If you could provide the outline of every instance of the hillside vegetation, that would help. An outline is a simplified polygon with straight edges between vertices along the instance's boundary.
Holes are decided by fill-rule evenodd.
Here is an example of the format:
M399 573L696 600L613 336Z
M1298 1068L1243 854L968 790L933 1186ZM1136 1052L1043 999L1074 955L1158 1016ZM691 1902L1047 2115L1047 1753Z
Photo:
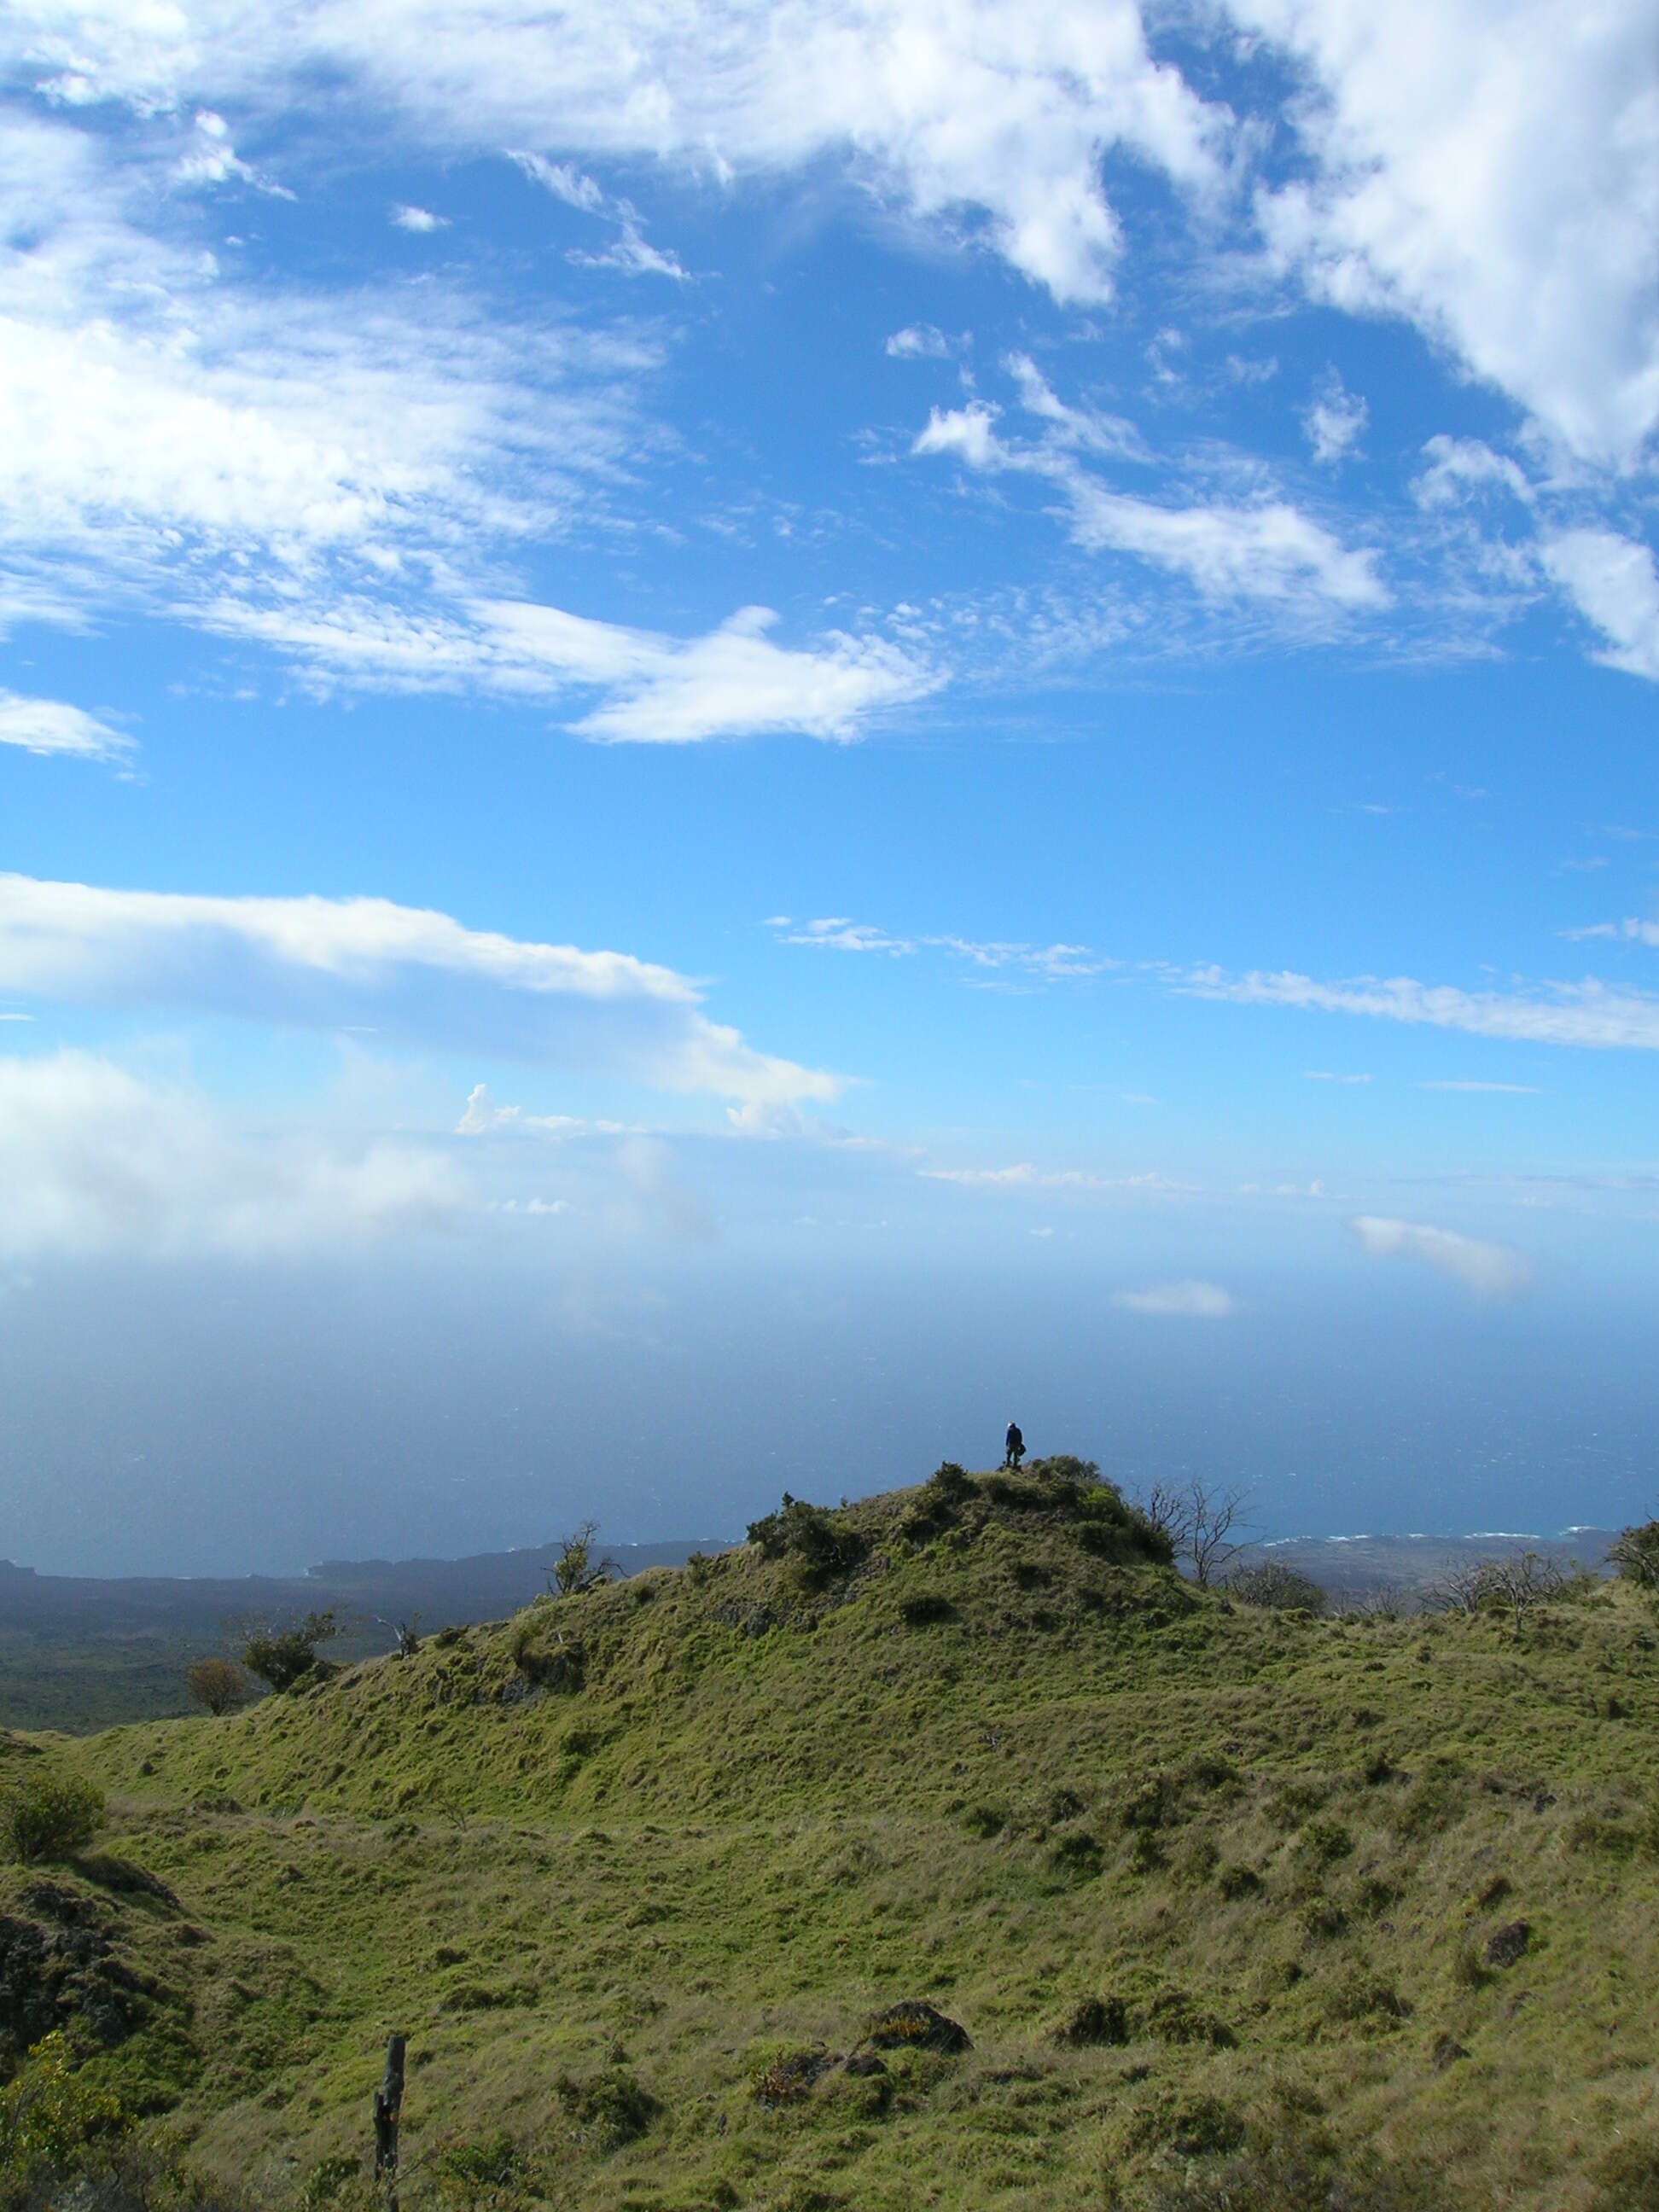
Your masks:
M1443 2206L1628 2212L1659 2203L1659 1775L1654 1599L1629 1583L1580 1583L1531 1613L1334 1619L1248 1607L1180 1580L1155 1530L1075 1462L1048 1462L1018 1477L960 1474L823 1515L787 1502L745 1547L428 1640L415 1656L357 1664L236 1715L131 1727L81 1740L0 1736L0 1790L45 1771L106 1791L108 1825L76 1862L0 1871L0 2077L13 2073L7 2189L46 2202L50 2162L105 2165L105 2202L253 2201L302 2212L370 2205L368 2099L391 2030L410 2037L400 2195L404 2211L533 2203L631 2212L882 2212L919 2205L1348 2212ZM20 2110L65 2112L51 2156L20 2148Z

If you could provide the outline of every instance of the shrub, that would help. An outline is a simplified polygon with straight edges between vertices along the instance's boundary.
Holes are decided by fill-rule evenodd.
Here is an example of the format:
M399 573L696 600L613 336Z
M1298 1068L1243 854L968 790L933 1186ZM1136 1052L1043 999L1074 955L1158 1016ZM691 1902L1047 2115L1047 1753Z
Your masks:
M555 1594L565 1597L585 1595L618 1572L616 1563L608 1558L595 1562L592 1554L599 1523L588 1519L575 1532L560 1540L559 1555L552 1571Z
M334 1610L309 1612L299 1623L279 1633L258 1632L248 1640L242 1655L242 1665L278 1693L289 1690L317 1666L317 1645L334 1638L338 1633Z
M1084 1830L1074 1830L1059 1836L1051 1849L1050 1862L1055 1869L1079 1880L1091 1880L1101 1873L1104 1862L1102 1846L1093 1835Z
M1259 1893L1262 1887L1261 1879L1255 1870L1242 1863L1231 1862L1222 1866L1218 1877L1218 1886L1224 1899L1233 1901Z
M1235 1571L1224 1577L1222 1585L1227 1595L1240 1603L1274 1610L1304 1609L1314 1614L1323 1613L1328 1603L1328 1595L1318 1583L1279 1562L1266 1561Z
M900 1613L906 1625L915 1628L945 1623L955 1617L956 1608L949 1598L939 1592L920 1592L907 1597L901 1602Z
M555 2087L561 2105L579 2124L592 2132L606 2150L614 2150L645 2134L662 2108L659 2101L630 2074L617 2066L584 2081L562 2074Z
M1318 1818L1309 1821L1303 1830L1297 1844L1297 1856L1306 1862L1326 1867L1351 1855L1354 1848L1352 1834L1342 1822L1333 1818Z
M1607 1555L1620 1576L1648 1589L1659 1588L1659 1517L1644 1523L1623 1528Z
M748 1526L747 1536L767 1559L793 1559L799 1580L807 1588L816 1588L853 1571L868 1552L867 1539L838 1522L836 1516L784 1492L780 1510Z
M0 2094L0 2191L10 2196L6 2182L26 2185L31 2176L61 2172L77 2161L89 2142L119 2132L128 2123L118 2100L109 2091L94 2087L76 2067L65 2033L56 2029L34 2047L19 2074Z
M1120 1807L1120 1818L1126 1829L1152 1830L1175 1825L1179 1817L1179 1799L1176 1781L1168 1773L1158 1772L1146 1778L1135 1786Z
M12 1855L24 1865L70 1858L88 1843L105 1818L105 1800L102 1791L91 1783L39 1773L22 1783L5 1801L3 1816L3 1833Z
M1146 2008L1146 2024L1148 2033L1170 2045L1186 2045L1205 2043L1216 2049L1234 2048L1237 2039L1233 2031L1224 2021L1198 2006L1186 1990L1170 1986L1157 1993Z
M1089 1997L1079 2002L1062 2027L1056 2033L1056 2040L1065 2045L1079 2048L1122 2046L1131 2039L1127 2007L1122 1997L1114 1994L1104 1997Z
M185 1684L193 1699L211 1714L218 1717L242 1702L246 1692L246 1678L240 1664L221 1657L209 1656L193 1661L185 1670Z

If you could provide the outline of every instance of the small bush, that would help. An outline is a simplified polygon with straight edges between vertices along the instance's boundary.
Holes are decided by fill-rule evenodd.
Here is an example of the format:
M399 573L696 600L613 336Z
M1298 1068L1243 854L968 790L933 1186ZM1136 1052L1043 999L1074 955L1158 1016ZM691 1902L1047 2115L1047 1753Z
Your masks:
M838 1524L836 1516L785 1493L779 1510L748 1526L747 1536L767 1559L791 1559L803 1588L815 1589L851 1573L868 1553L868 1540L854 1530Z
M194 1701L215 1717L221 1717L241 1703L246 1693L246 1681L241 1668L234 1662L215 1656L206 1656L192 1662L185 1670L185 1684Z
M1081 1829L1062 1833L1054 1842L1050 1850L1050 1863L1055 1869L1079 1880L1089 1880L1097 1877L1103 1869L1104 1856L1100 1843L1092 1834Z
M1319 1818L1308 1821L1297 1842L1297 1855L1305 1862L1322 1867L1328 1866L1352 1855L1354 1846L1352 1833L1343 1823L1333 1818Z
M580 2126L592 2132L606 2151L617 2149L646 2133L662 2108L659 2103L631 2074L617 2066L583 2081L562 2074L555 2085L560 2105Z
M1659 1588L1659 1517L1644 1523L1624 1528L1609 1550L1608 1558L1620 1576L1648 1589Z
M1008 1815L1006 1810L995 1806L982 1804L969 1808L964 1816L964 1824L972 1833L985 1840L990 1840L1001 1834L1007 1826Z
M465 1634L465 1627L458 1625L449 1625L440 1630L432 1639L436 1647L442 1650L452 1649L464 1640Z
M1218 1887L1224 1899L1233 1901L1260 1893L1263 1887L1261 1876L1249 1866L1238 1862L1230 1862L1221 1867L1218 1878Z
M1056 2033L1055 2040L1064 2045L1079 2048L1123 2046L1131 2039L1127 2005L1121 1996L1110 1995L1103 1998L1097 1996L1081 2000Z
M1146 2024L1147 2033L1166 2043L1182 2046L1203 2043L1218 2049L1236 2047L1237 2037L1226 2021L1200 2008L1185 1990L1167 1987L1152 1998L1146 2009Z
M1591 2203L1591 2212L1659 2212L1659 2141L1626 2141L1603 2154L1592 2170L1598 2188Z
M1328 1592L1316 1582L1280 1562L1266 1561L1232 1571L1224 1578L1221 1586L1235 1601L1258 1607L1277 1610L1303 1609L1315 1614L1324 1613L1329 1602Z
M276 1633L258 1632L249 1638L242 1655L242 1665L278 1694L292 1688L317 1666L317 1646L338 1634L334 1610L310 1612L290 1629Z
M1179 1791L1173 1776L1159 1771L1142 1779L1120 1804L1119 1817L1125 1829L1148 1831L1175 1826L1179 1818Z
M919 1592L902 1601L900 1608L901 1617L908 1626L921 1627L942 1624L954 1619L957 1609L949 1598L939 1592Z
M104 1820L106 1806L103 1792L89 1782L45 1774L32 1775L9 1795L0 1811L0 1827L13 1856L25 1865L67 1859L86 1846Z
M750 2079L750 2093L756 2101L771 2109L805 2100L819 2080L837 2061L822 2045L810 2048L786 2052L756 2069Z
M88 2143L119 2132L129 2124L117 2096L94 2086L76 2069L65 2033L56 2029L33 2047L20 2072L0 2094L0 2192L26 2196L30 2179L61 2173L78 2163Z

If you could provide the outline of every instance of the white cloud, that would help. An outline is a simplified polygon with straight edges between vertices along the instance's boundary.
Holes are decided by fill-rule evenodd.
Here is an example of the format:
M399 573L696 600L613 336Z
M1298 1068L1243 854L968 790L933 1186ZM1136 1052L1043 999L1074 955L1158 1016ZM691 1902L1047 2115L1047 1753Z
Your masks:
M0 744L9 744L39 755L57 754L112 762L123 761L135 750L132 739L80 708L64 702L27 697L0 689Z
M624 1123L560 1115L526 1115L519 1104L495 1106L484 1083L478 1083L469 1094L454 1133L468 1137L503 1134L526 1135L561 1141L581 1136L595 1135L612 1137L629 1133Z
M1322 382L1304 416L1304 427L1315 461L1322 465L1334 465L1352 453L1369 421L1369 407L1364 398L1348 393L1339 374L1332 369Z
M1360 1216L1352 1224L1365 1250L1373 1256L1407 1258L1454 1279L1481 1297L1512 1300L1530 1286L1533 1268L1527 1256L1511 1247L1476 1239L1439 1227L1381 1217Z
M831 1101L843 1086L836 1077L755 1052L734 1029L712 1022L701 1012L699 988L674 971L619 953L528 941L468 929L446 915L371 898L221 898L116 890L0 875L0 990L15 996L125 1006L157 1005L331 1030L360 1024L407 1036L439 1048L478 1050L605 1072L672 1092L719 1097L741 1108L773 1109Z
M475 1204L470 1187L453 1163L431 1145L386 1138L353 1146L299 1130L265 1139L234 1130L194 1090L149 1084L106 1060L68 1049L45 1057L0 1057L0 1179L9 1195L0 1212L0 1252L13 1259L47 1251L89 1255L119 1249L148 1257L204 1251L243 1256L277 1255L456 1229Z
M928 422L915 440L911 451L917 456L955 454L970 467L985 471L1018 465L1014 456L998 441L993 428L1001 410L989 403L975 400L957 410L931 409Z
M1208 602L1263 601L1297 613L1331 608L1349 611L1384 608L1391 601L1372 550L1345 548L1324 526L1283 500L1265 499L1249 505L1211 500L1186 503L1152 500L1117 491L1079 463L1074 448L1081 442L1098 444L1112 434L1111 418L1087 417L1063 407L1029 362L1023 362L1022 403L1051 428L1036 446L1011 445L996 433L1000 409L978 399L954 410L933 410L911 448L916 456L952 454L970 468L984 471L1021 471L1047 478L1062 489L1070 505L1073 538L1085 550L1124 551L1155 568L1184 576Z
M1157 1285L1142 1291L1115 1292L1112 1302L1116 1307L1146 1316L1210 1320L1230 1318L1237 1310L1234 1297L1223 1287L1203 1280L1186 1279Z
M1416 1087L1425 1091L1463 1094L1494 1094L1520 1096L1540 1096L1538 1086L1481 1079L1442 1079L1420 1082Z
M884 351L890 357L902 359L944 359L951 357L954 350L953 343L939 330L933 325L915 325L907 326L889 336L885 342Z
M368 15L350 0L321 0L301 14L231 0L190 15L36 0L11 32L12 63L34 82L56 76L67 99L120 98L151 110L207 97L270 110L297 105L306 82L321 70L391 112L383 127L448 150L544 146L610 160L645 158L714 177L776 174L833 160L904 216L978 236L1030 279L1066 301L1109 299L1122 240L1102 185L1102 156L1119 148L1202 198L1221 185L1229 119L1152 56L1133 0L1102 0L1085 11L1064 0L1035 0L1015 18L994 0L963 0L946 15L920 0L857 7L843 0L783 0L762 12L722 0L687 15L666 13L642 0L568 8L556 19L509 0L397 0Z
M412 234L427 234L449 226L449 220L420 206L398 203L392 209L390 219L395 226Z
M1348 1073L1322 1070L1305 1070L1303 1079L1346 1086L1359 1086L1370 1085L1373 1079L1370 1073Z
M1504 490L1524 505L1532 506L1536 498L1531 483L1517 463L1479 440L1461 440L1440 434L1426 441L1422 450L1425 466L1411 487L1418 504L1430 510L1462 505L1474 495L1495 489Z
M1568 35L1557 0L1401 0L1386 10L1357 10L1348 0L1227 0L1230 14L1289 52L1307 72L1307 95L1291 115L1314 173L1260 198L1260 217L1274 253L1319 296L1352 312L1401 313L1520 404L1575 453L1613 464L1631 459L1659 422L1659 106L1650 10L1613 4L1573 15Z
M1090 1192L1139 1192L1164 1194L1181 1192L1188 1188L1154 1170L1123 1176L1104 1176L1079 1170L1041 1170L1029 1162L997 1169L918 1169L920 1178L974 1189Z
M1541 985L1531 992L1468 991L1451 986L1429 986L1409 977L1354 979L1330 985L1290 970L1232 976L1217 968L1192 970L1175 987L1185 994L1243 1004L1280 1006L1346 1014L1456 1030L1486 1037L1588 1048L1659 1050L1659 996L1607 987L1596 981Z
M1547 571L1607 642L1595 657L1607 665L1654 681L1659 681L1659 575L1650 548L1607 531L1583 529L1562 533L1546 541L1541 556Z
M798 930L786 922L777 927L783 942L823 949L901 957L914 953L916 948L914 941L893 937L872 926L859 924L845 917L825 917L804 922Z
M599 686L611 696L571 726L580 734L611 742L679 743L781 730L843 741L857 734L860 723L880 711L916 701L938 686L938 676L903 649L883 640L834 634L811 649L775 646L766 635L777 617L765 607L744 608L705 637L683 641L527 603L496 601L476 611L488 627L489 648L507 680L531 678Z
M1169 572L1183 574L1206 599L1256 599L1283 604L1327 605L1350 611L1380 609L1389 605L1391 594L1377 573L1375 552L1346 548L1320 524L1281 500L1246 506L1221 503L1170 506L1110 491L1093 478L1079 474L1067 483L1073 507L1073 535L1085 548L1124 550Z

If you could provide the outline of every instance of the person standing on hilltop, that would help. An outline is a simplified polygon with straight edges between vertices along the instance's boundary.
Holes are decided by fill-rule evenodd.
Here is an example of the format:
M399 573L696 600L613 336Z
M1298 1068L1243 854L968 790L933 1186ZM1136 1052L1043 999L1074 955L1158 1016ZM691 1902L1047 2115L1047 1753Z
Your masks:
M1012 1419L1006 1429L1005 1442L1005 1467L1018 1470L1025 1449L1022 1431Z

